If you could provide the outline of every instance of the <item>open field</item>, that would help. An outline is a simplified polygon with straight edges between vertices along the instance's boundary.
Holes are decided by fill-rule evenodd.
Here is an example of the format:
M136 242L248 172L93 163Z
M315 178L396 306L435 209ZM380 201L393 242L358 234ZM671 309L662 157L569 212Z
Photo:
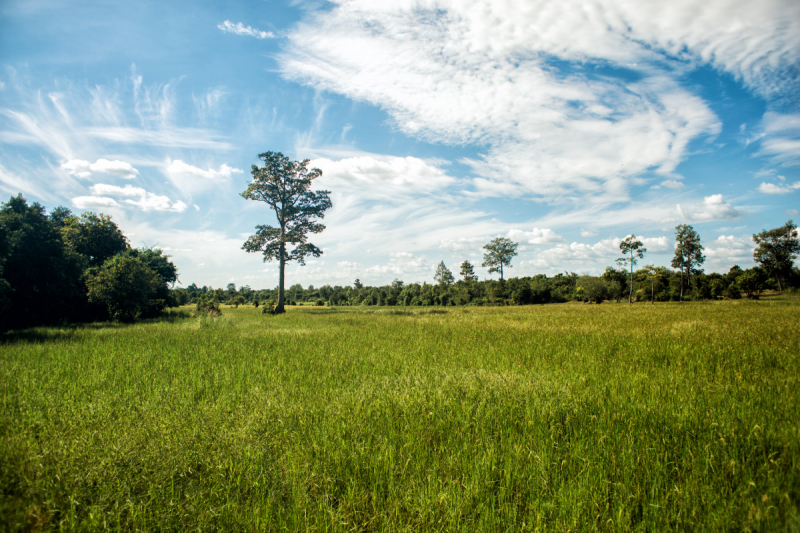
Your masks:
M683 531L800 531L800 303L788 301L738 303L555 305L506 308L421 308L291 309L285 316L265 316L253 308L225 309L223 317L178 319L141 324L38 329L0 338L0 527L9 530L61 530L458 531Z

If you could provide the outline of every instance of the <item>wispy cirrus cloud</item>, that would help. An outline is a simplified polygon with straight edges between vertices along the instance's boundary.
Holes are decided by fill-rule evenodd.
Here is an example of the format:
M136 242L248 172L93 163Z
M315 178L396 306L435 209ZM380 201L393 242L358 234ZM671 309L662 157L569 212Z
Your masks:
M284 77L385 108L401 132L433 142L485 145L483 157L463 161L473 167L475 190L482 196L539 195L549 199L578 197L608 204L627 199L629 186L641 173L654 172L667 176L660 186L676 188L682 183L672 176L693 140L720 133L720 122L703 100L677 83L675 74L705 63L734 74L754 90L766 95L785 94L797 84L783 74L800 61L800 11L796 4L778 1L755 5L729 0L644 4L601 1L588 6L582 2L458 1L437 0L398 2L390 5L360 0L344 0L289 35L290 45L279 60ZM611 67L600 73L585 64L598 59Z
M261 39L274 38L275 36L273 32L260 30L247 26L240 22L234 24L230 20L226 20L223 22L218 24L218 28L224 32L237 34L238 35L249 36Z

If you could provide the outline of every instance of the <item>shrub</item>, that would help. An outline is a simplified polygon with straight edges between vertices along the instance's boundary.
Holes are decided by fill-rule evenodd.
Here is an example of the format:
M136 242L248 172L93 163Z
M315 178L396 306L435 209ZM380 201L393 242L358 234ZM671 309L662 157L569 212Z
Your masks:
M199 315L212 316L219 316L222 314L219 306L219 302L214 296L213 298L205 295L203 295L198 298L196 305L196 310Z

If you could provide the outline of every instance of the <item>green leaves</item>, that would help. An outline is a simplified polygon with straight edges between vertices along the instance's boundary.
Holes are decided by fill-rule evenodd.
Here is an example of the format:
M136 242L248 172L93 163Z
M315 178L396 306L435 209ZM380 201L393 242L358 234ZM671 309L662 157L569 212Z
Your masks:
M489 267L488 273L492 273L496 272L500 273L500 279L503 280L503 266L511 267L510 263L513 257L517 255L516 251L518 244L507 238L498 237L486 244L483 248L488 251L484 255L483 267Z

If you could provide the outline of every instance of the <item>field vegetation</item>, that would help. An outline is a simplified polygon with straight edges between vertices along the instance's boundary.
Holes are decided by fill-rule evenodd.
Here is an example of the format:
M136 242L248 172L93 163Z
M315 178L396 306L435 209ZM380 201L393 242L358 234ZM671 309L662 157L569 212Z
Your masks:
M622 305L573 304L494 308L298 307L276 317L248 307L223 308L221 316L188 317L189 307L152 322L29 329L3 334L0 349L0 523L5 530L502 531L791 531L800 527L800 346L798 301L736 301Z

